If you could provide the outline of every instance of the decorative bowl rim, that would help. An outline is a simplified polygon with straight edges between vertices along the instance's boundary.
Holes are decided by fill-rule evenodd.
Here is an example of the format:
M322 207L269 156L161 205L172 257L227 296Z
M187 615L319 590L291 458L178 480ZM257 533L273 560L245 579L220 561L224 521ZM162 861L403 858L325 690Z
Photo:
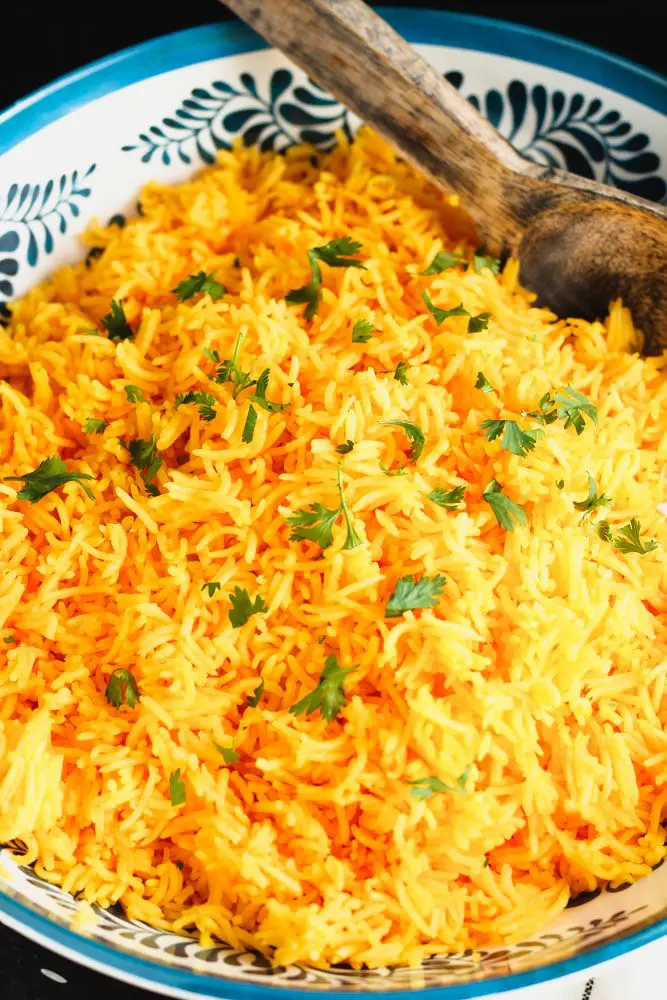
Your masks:
M561 35L515 23L458 12L401 7L380 7L379 12L410 41L504 56L565 73L605 87L661 113L667 106L667 78L625 58ZM212 59L256 52L270 47L240 21L214 23L163 35L86 64L39 89L0 112L0 157L25 139L90 102L152 77ZM5 892L0 881L0 921L67 957L118 978L129 977L150 989L157 985L189 995L225 997L229 1000L284 1000L287 989L163 966L83 935L30 908ZM667 935L667 917L608 942L588 945L573 955L536 969L447 985L425 987L418 992L423 1000L463 1000L516 990L582 972ZM359 1000L368 996L364 991L326 991L331 1000ZM373 991L374 1000L387 1000L414 991L414 986L394 988L391 993ZM539 41L539 61L532 59L529 44ZM313 992L294 983L292 989L305 994Z

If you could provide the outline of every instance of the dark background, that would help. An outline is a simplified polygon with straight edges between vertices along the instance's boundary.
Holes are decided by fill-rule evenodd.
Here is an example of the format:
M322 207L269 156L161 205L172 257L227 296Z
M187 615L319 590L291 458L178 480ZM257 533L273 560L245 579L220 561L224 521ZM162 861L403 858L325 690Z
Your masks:
M2 4L3 57L0 72L0 109L56 78L100 57L158 35L229 17L216 0L189 0L169 6L144 0L114 0L104 3L76 0L51 9L51 15L45 18L43 0L18 0ZM642 3L572 3L448 3L441 0L416 0L415 6L449 9L502 18L564 34L619 54L667 75L667 6L649 13ZM148 1000L149 995L73 965L0 926L0 952L3 958L1 994L16 1000L68 1000L80 998L103 1000ZM66 983L55 982L43 975L42 968L66 978ZM385 6L402 5L387 0Z

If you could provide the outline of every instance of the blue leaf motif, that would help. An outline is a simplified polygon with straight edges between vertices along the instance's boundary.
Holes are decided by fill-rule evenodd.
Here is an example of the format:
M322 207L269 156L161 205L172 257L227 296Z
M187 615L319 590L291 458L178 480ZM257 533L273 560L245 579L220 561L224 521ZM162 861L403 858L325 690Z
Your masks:
M240 79L241 83L248 93L257 98L258 96L256 84L254 78L250 73L245 72L241 74Z
M18 268L18 262L12 258L4 258L0 260L0 273L10 276L16 275Z
M242 130L244 126L253 118L262 113L262 109L253 108L232 112L223 118L223 124L226 130L232 133L237 133Z
M295 87L294 92L294 98L304 104L312 106L327 107L337 106L337 102L331 98L323 94L319 95L313 93L304 87Z
M11 230L0 236L0 252L12 252L16 250L19 244L19 237L18 232Z
M293 77L291 71L286 69L278 69L272 75L270 87L270 97L272 106L276 102L281 95L285 92L292 82Z

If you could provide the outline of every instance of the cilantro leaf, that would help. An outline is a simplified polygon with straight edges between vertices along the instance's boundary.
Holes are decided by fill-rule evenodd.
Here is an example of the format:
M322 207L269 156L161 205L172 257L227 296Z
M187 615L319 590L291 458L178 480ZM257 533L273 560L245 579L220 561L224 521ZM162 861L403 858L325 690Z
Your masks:
M421 275L426 276L439 274L448 269L460 266L466 264L466 259L464 255L456 253L452 253L444 251L438 251L431 262L424 271L420 272Z
M324 668L320 676L318 686L300 701L290 707L290 713L297 715L304 714L308 716L319 708L322 716L328 722L333 721L347 702L343 686L344 678L353 671L357 669L358 665L345 669L341 667L335 654L326 657Z
M252 696L248 695L246 699L248 706L253 707L257 707L263 693L264 687L264 679L262 678L257 686L254 691Z
M477 333L488 329L488 323L493 313L487 312L483 312L475 316L470 316L468 323L468 333Z
M318 543L322 549L328 548L333 542L333 528L340 514L344 515L347 530L346 539L342 549L349 550L355 548L362 544L362 540L356 531L353 524L350 510L344 493L341 468L339 464L337 474L340 503L337 509L329 509L318 503L310 505L308 510L297 510L287 518L287 523L292 529L289 540L308 540Z
M257 596L252 601L247 590L236 586L233 592L228 595L233 608L229 613L229 618L231 623L234 628L240 628L249 620L252 615L266 612L268 608L264 600L261 596Z
M215 418L216 414L215 405L217 401L213 395L203 391L193 391L191 390L186 393L179 393L176 398L174 404L177 408L181 406L196 403L199 407L199 415L204 421L209 422Z
M181 772L179 768L169 774L169 785L170 801L173 806L178 806L184 804L186 800L185 784L181 777Z
M217 384L232 383L232 395L234 399L244 390L257 384L251 377L250 373L242 371L237 364L244 332L238 332L231 359L226 359L221 362L214 375L208 377ZM210 353L216 362L219 360L219 355L217 351Z
M129 402L133 404L137 403L146 402L145 398L141 389L135 385L129 384L123 387Z
M129 452L131 464L140 471L148 495L157 495L157 488L151 483L162 466L162 459L158 456L155 437L151 435L151 439L131 439L127 443L121 438L121 445Z
M403 420L390 420L379 422L383 425L391 425L403 428L411 443L411 447L408 456L408 460L409 464L414 464L418 460L422 453L425 445L425 436L422 430L415 424L409 421Z
M502 434L501 446L505 450L522 458L535 448L538 438L543 432L539 429L523 431L515 421L509 420L486 420L481 424L481 428L488 440L492 442Z
M106 700L115 708L119 708L123 703L127 704L129 708L134 708L136 704L140 699L139 689L133 674L128 670L124 668L117 668L110 675L105 692Z
M103 433L107 426L107 420L95 418L86 418L82 428L83 432L88 435L95 434L99 434Z
M365 343L369 341L375 331L375 328L373 324L367 320L363 319L358 319L353 326L352 335L352 343Z
M512 533L517 525L526 526L529 521L524 506L515 502L502 492L502 488L496 479L492 479L483 491L482 497L490 506L499 525Z
M282 404L271 401L266 398L270 374L270 369L266 368L261 374L256 383L256 387L254 397L255 403L268 412L272 413L279 412L289 407L290 404Z
M611 528L608 521L604 520L601 520L593 523L593 527L602 541L609 542L613 541Z
M399 476L403 476L407 475L407 468L401 466L394 470L390 470L383 462L378 462L379 466L382 472L387 476L392 477Z
M593 511L602 506L609 506L612 502L610 497L603 493L598 495L596 483L590 473L587 473L588 481L588 496L582 501L577 501L573 503L576 510L582 512L586 515L591 514Z
M93 481L94 477L88 474L68 471L64 463L59 456L52 456L42 461L35 470L20 476L12 476L4 477L6 481L22 481L24 486L17 494L17 499L26 500L33 504L35 504L49 493L65 483L72 482L79 483L86 494L91 500L95 500L95 494L85 485L85 481Z
M249 407L242 433L242 442L247 444L252 442L257 420L257 412L251 403Z
M588 400L586 396L568 384L565 390L556 393L554 399L557 406L557 417L565 420L565 429L571 426L575 428L577 435L583 433L585 426L584 415L588 416L597 426L598 422L598 412L596 407Z
M479 371L477 377L475 384L475 388L479 389L483 392L488 394L496 391L493 386L486 377L483 372Z
M629 524L620 529L619 533L613 540L613 546L623 553L630 553L645 554L658 548L658 542L654 540L648 540L642 544L640 537L641 525L638 519L633 518Z
M135 333L129 325L127 321L122 303L112 299L110 303L110 312L102 318L101 324L107 332L109 340L114 341L121 341L134 338Z
M560 491L564 488L565 482L564 484L564 479L560 479L555 482L555 484Z
M436 307L424 289L421 289L421 295L429 311L439 327L447 318L454 316L466 316L470 317L470 313L460 303L458 307L447 310Z
M428 495L428 499L442 507L451 510L455 510L463 500L467 488L463 486L459 486L448 490L437 488L433 489Z
M179 283L172 291L181 302L192 298L198 294L208 294L213 301L217 301L225 294L226 290L224 285L215 280L215 272L207 273L202 270L195 274L190 274L188 278Z
M212 581L206 583L202 585L201 590L202 592L206 590L208 594L209 598L212 598L216 592L220 591L222 584L216 581Z
M404 361L399 361L393 375L394 380L399 381L403 386L409 385L407 373L409 367L408 363Z
M347 236L339 239L335 239L322 246L312 248L307 251L307 257L311 271L311 280L305 285L290 291L284 299L291 304L306 304L303 318L310 320L316 313L320 303L322 278L320 261L333 268L352 267L365 269L365 265L354 257L362 250L362 245L352 240Z
M555 401L552 397L550 392L546 392L540 399L538 403L538 409L531 411L522 411L522 416L529 416L535 418L543 426L553 423L558 419L559 415L555 405Z
M468 769L457 779L456 787L445 784L439 777L431 776L406 782L411 786L410 795L416 799L423 800L430 798L433 794L443 792L464 792L469 775Z
M14 644L18 644L18 639L14 636L11 635L3 638L3 642L8 645Z
M341 510L340 506L333 510L326 508L322 504L316 503L309 506L308 510L301 509L296 511L286 518L287 523L291 528L290 540L308 540L318 543L322 549L330 547L333 542L333 528Z
M385 614L387 618L399 617L408 610L425 609L436 607L446 579L443 575L437 575L431 578L425 576L419 579L409 575L399 579L386 605Z
M354 447L354 442L347 438L346 442L336 447L336 453L343 455L351 453Z
M222 756L226 764L233 765L237 763L240 755L235 748L234 743L232 743L232 747L226 748L222 746L213 739L213 744L215 748Z
M203 347L203 354L206 359L217 364L220 363L220 356L219 352L215 349L211 349L208 347Z
M482 268L488 268L495 276L500 272L500 259L490 256L483 256L476 253L473 257L473 266L476 273L481 274Z

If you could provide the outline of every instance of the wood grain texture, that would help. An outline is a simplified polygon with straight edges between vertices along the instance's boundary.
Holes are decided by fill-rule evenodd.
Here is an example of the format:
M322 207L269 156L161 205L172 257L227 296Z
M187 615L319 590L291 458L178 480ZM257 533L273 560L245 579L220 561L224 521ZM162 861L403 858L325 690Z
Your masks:
M405 157L436 183L457 192L476 225L481 242L496 256L517 255L521 261L523 282L538 293L539 301L562 315L579 315L588 318L605 315L610 299L621 294L647 337L647 351L654 352L667 345L667 210L618 190L525 160L433 67L361 0L224 0L225 4L384 137Z

